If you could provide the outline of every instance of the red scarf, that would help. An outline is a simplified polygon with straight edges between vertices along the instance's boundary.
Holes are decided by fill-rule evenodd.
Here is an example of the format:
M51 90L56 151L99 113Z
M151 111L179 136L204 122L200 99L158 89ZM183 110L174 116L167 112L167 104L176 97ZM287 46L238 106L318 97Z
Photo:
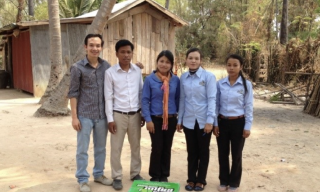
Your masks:
M166 76L161 75L158 71L158 74L160 78L163 83L162 87L160 88L164 91L163 98L163 121L162 130L167 130L168 128L168 105L169 89L169 83L170 73Z

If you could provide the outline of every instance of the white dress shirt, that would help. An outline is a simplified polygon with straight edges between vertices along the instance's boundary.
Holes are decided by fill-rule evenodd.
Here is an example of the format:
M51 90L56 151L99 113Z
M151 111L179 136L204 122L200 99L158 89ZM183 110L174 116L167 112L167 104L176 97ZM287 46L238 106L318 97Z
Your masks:
M108 122L114 122L113 115L113 110L124 112L139 111L141 104L141 98L143 85L143 81L141 71L141 69L135 65L131 64L129 70L127 71L122 70L119 64L116 64L105 71L104 95L105 97L105 108Z

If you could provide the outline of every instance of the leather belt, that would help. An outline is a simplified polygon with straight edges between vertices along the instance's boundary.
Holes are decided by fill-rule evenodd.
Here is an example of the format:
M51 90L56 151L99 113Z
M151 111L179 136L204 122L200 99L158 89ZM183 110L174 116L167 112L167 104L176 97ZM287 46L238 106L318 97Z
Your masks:
M231 120L244 118L244 115L236 116L224 116L220 114L219 115L218 117L222 119L227 119Z
M177 114L168 114L168 118L177 117ZM163 115L151 115L151 117L162 118L163 118Z
M112 111L114 112L126 115L133 115L140 112L142 110L140 109L137 111L133 111L125 112L114 110Z

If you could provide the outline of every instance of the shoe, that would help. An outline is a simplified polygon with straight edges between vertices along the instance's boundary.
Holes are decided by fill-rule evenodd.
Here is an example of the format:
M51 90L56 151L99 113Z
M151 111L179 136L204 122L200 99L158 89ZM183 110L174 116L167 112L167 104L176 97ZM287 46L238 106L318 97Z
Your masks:
M150 181L159 182L160 180L160 179L156 177L152 177L150 180Z
M79 184L80 192L91 192L90 185L89 187L88 183L81 183Z
M104 185L111 186L113 182L112 180L107 178L103 175L99 177L94 179L94 182L100 183Z
M195 184L192 182L187 182L189 183L185 186L185 190L189 191L193 191L194 187Z
M132 181L137 180L144 180L139 174L135 176L131 179Z
M227 191L228 189L226 185L219 185L218 187L218 191L221 192Z
M168 178L166 177L161 177L160 180L160 182L168 182Z
M227 191L228 192L238 192L238 187L229 187Z
M112 185L115 190L121 190L123 188L122 181L118 179L114 179Z
M196 186L194 187L194 191L203 191L205 186L204 184L200 183L196 183Z

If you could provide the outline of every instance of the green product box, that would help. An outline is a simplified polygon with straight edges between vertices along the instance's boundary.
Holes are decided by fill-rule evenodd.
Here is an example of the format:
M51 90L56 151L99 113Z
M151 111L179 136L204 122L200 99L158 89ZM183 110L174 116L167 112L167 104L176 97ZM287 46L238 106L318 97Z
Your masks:
M135 181L134 181L129 191L127 192L179 192L180 188L180 184L178 183L160 182L156 182L141 180L137 180Z

